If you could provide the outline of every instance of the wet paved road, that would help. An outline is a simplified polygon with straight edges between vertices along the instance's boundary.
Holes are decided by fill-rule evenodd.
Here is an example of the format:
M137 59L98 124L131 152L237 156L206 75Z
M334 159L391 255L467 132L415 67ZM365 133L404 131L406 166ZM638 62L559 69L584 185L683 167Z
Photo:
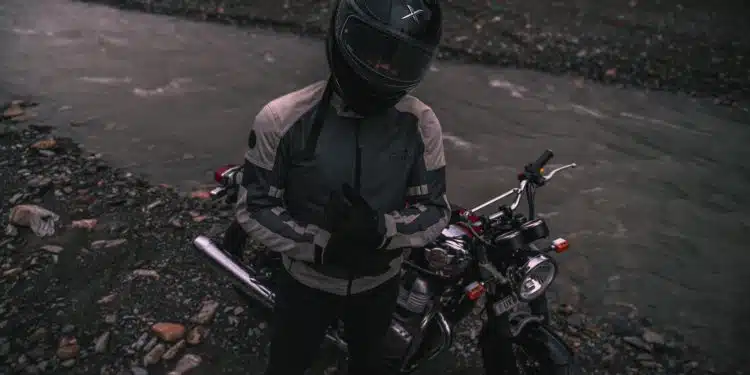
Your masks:
M680 327L690 339L724 358L740 358L744 335L750 334L747 318L750 308L747 300L750 254L744 235L750 230L748 187L750 183L750 118L746 111L716 107L710 103L673 95L603 87L574 79L531 72L439 63L419 90L419 96L434 107L444 124L449 161L450 194L455 202L471 204L509 187L516 167L537 156L546 147L556 151L558 163L577 161L581 167L555 181L540 193L540 208L550 219L553 230L569 237L575 249L563 257L564 273L560 278L561 299L600 311L617 302L633 303L660 325ZM320 43L298 37L191 22L57 0L4 0L0 6L0 89L43 96L47 119L88 120L83 126L62 129L117 163L151 175L155 181L191 186L207 181L212 166L240 159L251 118L265 101L322 77L325 67Z

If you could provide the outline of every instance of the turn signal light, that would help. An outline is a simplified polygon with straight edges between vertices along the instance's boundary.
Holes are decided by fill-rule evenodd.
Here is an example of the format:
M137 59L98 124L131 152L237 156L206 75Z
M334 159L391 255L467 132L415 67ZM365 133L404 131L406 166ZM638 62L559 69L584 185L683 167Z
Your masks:
M556 253L560 253L564 252L569 248L569 244L568 241L562 238L557 238L559 239L555 239L552 243L552 247Z
M475 301L481 297L484 294L485 290L484 285L478 282L474 282L470 284L465 288L466 294L469 299L470 300Z

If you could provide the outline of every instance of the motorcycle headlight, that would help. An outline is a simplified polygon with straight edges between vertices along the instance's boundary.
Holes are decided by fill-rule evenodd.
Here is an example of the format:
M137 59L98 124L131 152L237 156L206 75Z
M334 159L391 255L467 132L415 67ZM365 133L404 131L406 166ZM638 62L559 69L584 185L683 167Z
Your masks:
M517 287L517 293L520 300L527 301L531 301L543 294L550 285L556 276L557 268L555 263L552 258L548 257L543 254L538 254L527 258L526 262L518 268L516 273Z

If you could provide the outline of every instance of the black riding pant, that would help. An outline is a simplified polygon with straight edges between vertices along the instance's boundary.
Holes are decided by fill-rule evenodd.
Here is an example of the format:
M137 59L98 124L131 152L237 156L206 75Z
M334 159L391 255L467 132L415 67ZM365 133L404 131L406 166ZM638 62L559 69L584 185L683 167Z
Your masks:
M266 375L302 375L313 362L318 354L327 328L339 318L343 321L345 338L348 344L349 356L348 375L382 375L386 373L380 362L382 355L380 346L389 326L398 295L399 277L395 277L383 284L369 291L348 296L335 295L305 286L294 279L286 272L277 272L277 283L276 303L273 317L270 356Z

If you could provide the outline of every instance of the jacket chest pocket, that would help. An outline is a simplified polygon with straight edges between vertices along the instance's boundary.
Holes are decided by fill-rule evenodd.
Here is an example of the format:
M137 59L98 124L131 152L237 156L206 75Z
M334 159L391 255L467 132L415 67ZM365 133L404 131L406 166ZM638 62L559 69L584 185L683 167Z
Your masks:
M303 197L305 201L315 205L324 206L329 199L331 191L340 189L343 183L353 184L352 178L354 169L352 156L339 153L327 153L318 151L314 157L296 157L292 159L287 176L287 191L295 197Z
M362 185L371 195L378 196L378 200L384 202L389 202L388 206L403 204L411 170L414 163L414 151L406 147L390 147L386 150L381 151L371 150L366 150L363 154L363 162Z

